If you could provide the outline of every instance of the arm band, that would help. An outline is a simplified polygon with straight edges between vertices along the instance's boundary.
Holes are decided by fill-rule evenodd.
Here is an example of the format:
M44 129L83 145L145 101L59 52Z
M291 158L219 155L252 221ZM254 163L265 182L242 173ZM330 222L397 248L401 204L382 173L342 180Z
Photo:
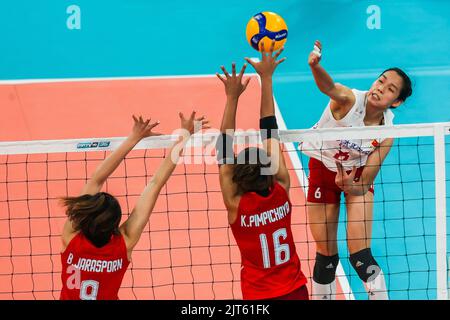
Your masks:
M228 135L225 133L221 133L218 138L216 144L217 157L218 163L219 165L226 164L234 164L234 159L233 140L233 136Z
M275 116L269 116L260 119L260 123L261 135L262 140L269 139L275 139L279 140L278 128L277 121Z

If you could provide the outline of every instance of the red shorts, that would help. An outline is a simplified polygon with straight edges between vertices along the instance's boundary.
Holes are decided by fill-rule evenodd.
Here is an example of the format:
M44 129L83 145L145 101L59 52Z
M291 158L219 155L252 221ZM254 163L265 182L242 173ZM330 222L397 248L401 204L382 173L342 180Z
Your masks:
M309 183L307 199L308 202L319 203L340 203L340 198L342 191L336 184L335 181L336 172L330 170L320 161L314 158L310 158L309 165ZM355 176L355 180L359 179L365 166L362 167L358 168ZM373 184L368 191L374 193ZM346 171L349 173L352 171Z
M308 291L306 285L304 285L299 288L285 295L278 297L272 298L269 300L309 300L309 296Z

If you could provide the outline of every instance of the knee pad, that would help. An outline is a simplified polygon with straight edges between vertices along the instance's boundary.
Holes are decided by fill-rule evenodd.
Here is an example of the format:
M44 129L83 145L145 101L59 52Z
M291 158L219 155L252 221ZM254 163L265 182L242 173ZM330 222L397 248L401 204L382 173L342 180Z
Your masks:
M351 264L355 270L362 281L367 282L372 280L377 277L381 270L378 264L372 255L370 247L350 255L350 260Z
M313 278L314 281L319 284L328 284L332 283L335 279L336 270L339 260L338 254L331 256L325 256L319 253L316 253L316 258L314 267Z

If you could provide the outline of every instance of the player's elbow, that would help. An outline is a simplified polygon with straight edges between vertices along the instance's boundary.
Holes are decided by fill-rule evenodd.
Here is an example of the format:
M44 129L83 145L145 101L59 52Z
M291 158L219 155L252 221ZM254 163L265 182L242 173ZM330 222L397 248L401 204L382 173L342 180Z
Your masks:
M283 173L276 175L276 180L279 184L283 186L284 189L288 190L290 186L290 177L288 172L283 172Z
M330 83L332 84L319 84L318 87L321 92L326 95L330 97L333 95L333 91L334 92L336 87L335 87L334 83Z

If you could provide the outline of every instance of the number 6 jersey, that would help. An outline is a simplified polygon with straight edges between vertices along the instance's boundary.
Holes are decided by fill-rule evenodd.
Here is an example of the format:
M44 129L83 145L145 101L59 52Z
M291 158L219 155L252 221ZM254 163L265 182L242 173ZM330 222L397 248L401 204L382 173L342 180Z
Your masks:
M268 299L283 296L306 284L307 280L301 270L301 265L296 250L291 229L291 214L292 206L285 189L280 184L275 183L268 196L264 197L254 192L247 192L241 196L236 221L230 226L241 253L242 264L241 273L241 286L244 299Z
M102 247L98 248L93 245L80 231L70 242L65 251L61 253L62 271L62 288L60 298L62 300L118 300L118 292L123 278L129 264L125 242L122 235L113 235L109 243Z

